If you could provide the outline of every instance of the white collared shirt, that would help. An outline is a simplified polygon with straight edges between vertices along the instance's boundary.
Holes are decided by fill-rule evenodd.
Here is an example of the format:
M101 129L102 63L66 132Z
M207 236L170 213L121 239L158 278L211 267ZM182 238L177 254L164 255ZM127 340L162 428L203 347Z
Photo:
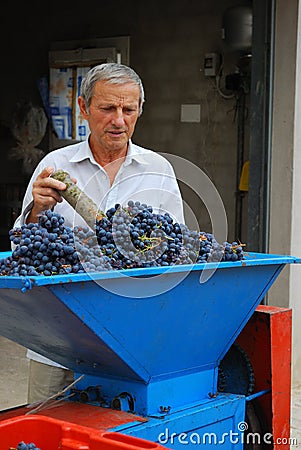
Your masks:
M118 203L125 206L129 200L138 201L153 206L155 212L168 212L178 223L184 223L183 206L180 192L173 168L166 158L153 151L142 148L130 142L127 156L120 168L112 185L106 172L95 160L91 151L87 140L51 152L44 157L36 168L28 185L23 202L21 216L15 221L15 227L23 224L33 205L32 188L34 181L44 168L48 166L52 167L56 170L61 169L69 173L71 177L77 179L77 186L91 198L102 211L106 211ZM81 218L64 199L63 202L56 205L55 210L65 218L65 224L72 227L83 223Z
M69 173L71 177L77 179L77 186L91 198L102 211L106 211L117 203L126 206L129 200L138 201L152 206L155 212L161 213L168 212L178 223L184 223L183 204L179 188L173 168L166 158L152 151L138 146L130 142L128 152L125 160L122 164L111 187L109 178L105 170L95 161L88 140L52 151L43 158L36 168L29 183L24 197L21 214L14 224L15 228L25 223L26 217L32 208L33 202L32 189L34 181L44 168L50 166L56 170L61 169ZM55 206L55 210L65 218L65 225L72 227L76 225L85 224L82 219L67 202L64 200ZM35 352L28 350L27 357L42 363L59 367L62 366Z

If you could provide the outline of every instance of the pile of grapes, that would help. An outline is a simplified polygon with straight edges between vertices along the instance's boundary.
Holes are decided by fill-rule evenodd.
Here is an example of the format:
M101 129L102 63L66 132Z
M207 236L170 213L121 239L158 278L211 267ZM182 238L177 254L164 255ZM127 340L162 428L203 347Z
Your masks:
M27 444L23 441L18 443L17 448L12 447L11 446L9 450L40 450L40 448L36 447L37 446L33 443L32 442Z
M64 223L64 218L56 212L49 210L40 215L38 223L31 223L10 230L9 235L14 247L12 255L0 261L0 275L28 276L61 274L115 270L143 267L167 266L179 264L190 264L219 261L238 261L244 259L242 244L236 242L219 244L212 234L191 230L185 225L174 222L169 213L161 214L154 213L152 207L138 202L129 201L126 207L118 204L106 211L105 216L96 221L94 229L75 226L74 228L67 227Z

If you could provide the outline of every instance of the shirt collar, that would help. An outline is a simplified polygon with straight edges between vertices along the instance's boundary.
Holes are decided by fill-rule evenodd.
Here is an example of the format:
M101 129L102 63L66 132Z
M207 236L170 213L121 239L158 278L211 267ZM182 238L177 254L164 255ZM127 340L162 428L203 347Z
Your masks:
M142 148L132 143L132 141L129 141L129 145L127 155L124 163L124 167L130 164L134 161L135 161L140 164L146 165L150 164L149 158L146 157L146 151Z
M146 165L150 164L149 158L144 155L146 151L140 147L132 143L132 141L129 141L129 145L127 155L123 166L129 166L134 160L140 164ZM70 162L79 162L89 158L92 163L96 163L96 162L90 148L89 143L89 137L78 145L78 149L74 156L70 160Z
M95 162L94 158L89 145L89 142L88 137L86 140L78 144L78 149L74 155L70 160L70 162L80 162L86 159L90 159L92 161L90 162Z

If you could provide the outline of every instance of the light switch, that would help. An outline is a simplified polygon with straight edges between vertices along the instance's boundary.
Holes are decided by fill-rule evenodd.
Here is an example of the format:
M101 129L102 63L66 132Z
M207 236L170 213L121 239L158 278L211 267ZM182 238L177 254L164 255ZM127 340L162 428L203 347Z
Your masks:
M181 122L200 122L201 118L201 105L197 104L182 104L181 107Z

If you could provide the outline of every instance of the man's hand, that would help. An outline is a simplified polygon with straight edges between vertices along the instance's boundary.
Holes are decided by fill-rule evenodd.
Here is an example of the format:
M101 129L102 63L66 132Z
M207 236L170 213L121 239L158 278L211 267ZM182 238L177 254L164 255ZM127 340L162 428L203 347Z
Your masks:
M38 176L33 184L32 194L33 196L33 207L30 213L27 218L26 222L38 222L38 216L41 212L54 207L58 202L61 203L63 199L57 190L65 190L67 185L50 177L55 168L50 167L46 167Z

